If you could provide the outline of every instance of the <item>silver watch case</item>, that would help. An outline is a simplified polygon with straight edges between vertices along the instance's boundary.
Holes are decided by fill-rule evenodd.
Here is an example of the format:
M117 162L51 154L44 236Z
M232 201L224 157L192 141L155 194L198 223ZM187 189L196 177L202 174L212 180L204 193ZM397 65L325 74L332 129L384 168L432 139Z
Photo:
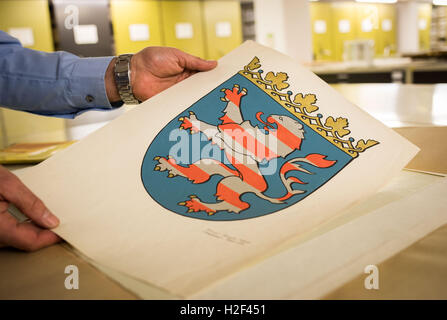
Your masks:
M131 54L124 54L117 57L114 70L115 78L117 89L122 101L126 104L139 104L140 102L133 94L131 85L130 84L131 75L130 66L130 61L133 55Z

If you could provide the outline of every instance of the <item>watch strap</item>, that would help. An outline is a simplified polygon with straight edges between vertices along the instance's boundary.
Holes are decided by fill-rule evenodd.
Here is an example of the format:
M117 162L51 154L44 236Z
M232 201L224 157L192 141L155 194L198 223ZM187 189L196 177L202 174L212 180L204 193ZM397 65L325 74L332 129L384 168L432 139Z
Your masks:
M133 55L131 54L121 54L116 59L114 71L117 89L122 101L126 104L138 104L141 102L133 95L132 88L130 82L131 77L130 62Z

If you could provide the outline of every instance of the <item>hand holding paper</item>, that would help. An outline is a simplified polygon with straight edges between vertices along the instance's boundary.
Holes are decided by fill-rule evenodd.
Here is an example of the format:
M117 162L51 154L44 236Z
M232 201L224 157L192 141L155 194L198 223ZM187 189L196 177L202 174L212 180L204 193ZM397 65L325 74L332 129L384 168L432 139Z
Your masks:
M178 49L166 47L148 47L133 55L131 62L131 85L133 89L133 93L138 100L143 101L200 71L207 71L212 69L217 65L217 61L208 61L188 54ZM120 98L114 82L113 67L116 61L112 60L108 68L105 79L108 98L112 102L120 101Z
M60 239L56 234L45 228L54 228L59 224L59 220L48 210L42 201L38 198L13 174L0 165L0 246L9 245L23 250L30 251L36 250L58 242ZM18 222L14 217L9 214L7 210L10 203L15 205L26 215L34 221L32 222Z
M0 167L0 245L7 245L26 250L36 250L59 241L59 237L50 231L41 228L56 227L59 222L46 208L43 202L39 199L15 176L5 169ZM176 83L199 71L206 71L213 68L218 64L214 61L206 61L173 48L155 47L149 47L132 56L131 65L131 83L136 97L140 100L144 100L166 89ZM108 67L104 81L108 97L111 102L120 100L115 84L113 67L115 63L113 58ZM23 213L34 221L33 223L18 223L7 211L9 204L15 204ZM65 86L50 88L53 93L62 95ZM98 70L93 67L87 76L93 77L97 75ZM48 65L57 64L59 60L51 60ZM76 95L81 95L78 90L74 89ZM53 217L46 221L45 217ZM37 92L42 91L40 86ZM92 92L95 96L98 92Z

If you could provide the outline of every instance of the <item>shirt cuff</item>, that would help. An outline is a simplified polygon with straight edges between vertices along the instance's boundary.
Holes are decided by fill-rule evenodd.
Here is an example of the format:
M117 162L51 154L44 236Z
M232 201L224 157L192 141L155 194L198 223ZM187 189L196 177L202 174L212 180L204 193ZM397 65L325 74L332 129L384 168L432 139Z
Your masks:
M92 109L99 110L110 110L122 106L124 103L115 103L111 105L107 97L105 85L105 73L111 61L114 57L95 57L93 58L83 58L77 59L74 65L70 79L70 83L68 93L69 97L67 97L79 111L76 115Z

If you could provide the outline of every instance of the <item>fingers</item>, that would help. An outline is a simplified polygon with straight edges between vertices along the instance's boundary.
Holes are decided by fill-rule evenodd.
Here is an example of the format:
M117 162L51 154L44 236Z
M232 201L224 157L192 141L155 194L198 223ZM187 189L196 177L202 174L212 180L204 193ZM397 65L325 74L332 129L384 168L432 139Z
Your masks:
M0 213L0 247L7 245L26 251L33 251L56 243L62 240L56 234L49 230L39 228L39 227L32 223L27 222L23 223L19 223L16 219L4 211L3 213Z
M205 60L198 57L193 56L184 52L180 51L181 53L181 57L180 62L182 67L191 70L204 71L208 71L216 67L217 65L217 61L211 60Z
M0 196L5 200L13 204L38 225L47 228L55 228L59 223L58 218L51 213L46 207L43 202L32 193L17 177L8 171L6 172L2 170L0 177Z
M0 247L5 246L12 246L22 250L31 251L45 247L60 241L61 239L53 232L38 227L37 225L47 228L51 228L57 226L59 222L55 216L51 214L42 201L33 194L17 177L7 170L0 166ZM22 211L22 213L30 218L35 222L25 222L21 223L7 212L9 202L13 204Z

